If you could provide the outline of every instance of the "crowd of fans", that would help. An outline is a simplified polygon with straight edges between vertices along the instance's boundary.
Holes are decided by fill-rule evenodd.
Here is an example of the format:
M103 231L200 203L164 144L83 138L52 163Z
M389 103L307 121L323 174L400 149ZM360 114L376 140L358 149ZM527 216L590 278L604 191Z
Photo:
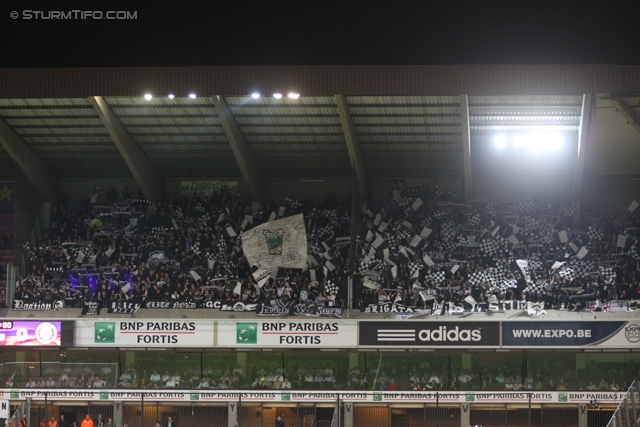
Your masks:
M101 188L96 188L88 193L81 204L72 208L63 205L52 209L51 225L34 248L28 248L28 276L20 278L16 291L16 299L49 301L65 299L65 307L82 307L82 300L101 300L104 307L109 301L142 300L187 301L203 304L209 301L221 301L227 304L260 302L280 307L301 304L342 304L341 286L346 282L348 245L349 225L350 200L339 201L331 195L314 203L303 200L287 199L287 206L279 206L271 200L255 205L246 202L232 189L223 189L209 197L172 198L162 203L152 204L142 199L127 199L119 203L110 188L109 204L99 204ZM308 239L308 252L322 262L320 254L329 253L336 268L330 271L320 268L308 271L282 269L262 287L258 287L252 276L253 270L243 255L240 242L241 232L269 220L304 213ZM332 282L334 293L325 292L325 284Z
M130 300L186 301L204 305L209 301L260 303L276 306L317 305L345 306L347 277L354 276L355 306L365 310L368 305L391 302L428 310L436 302L464 308L477 303L510 300L545 302L545 308L580 309L592 301L633 300L640 298L637 241L633 226L638 224L638 213L628 213L625 226L615 225L611 218L604 220L584 213L579 217L574 207L563 207L541 195L521 202L459 204L457 195L436 184L412 198L399 195L377 203L362 214L357 240L355 271L348 269L350 195L342 202L331 196L314 203L288 198L282 207L270 199L263 203L247 203L236 191L224 188L210 197L173 198L158 204L129 198L119 203L116 189L108 189L108 205L101 200L100 187L88 192L81 204L71 209L63 205L52 210L51 225L34 248L29 248L29 273L17 283L16 299L65 300L66 307L80 307L83 300L117 301ZM261 288L255 283L252 268L243 255L240 240L242 231L271 220L304 212L307 229L310 266L308 271L282 269ZM518 281L514 273L515 260L523 261L524 280Z
M475 202L471 204L458 204L456 194L436 185L416 198L398 197L377 204L363 216L364 229L358 237L359 249L358 253L360 281L356 287L357 302L363 311L368 305L391 302L427 309L435 302L445 302L461 309L493 301L514 300L544 302L546 308L581 310L591 301L632 300L640 298L637 240L638 210L620 219L627 225L615 225L614 218L603 219L596 215L589 215L589 208L580 217L575 207L562 207L544 196L531 197L520 203ZM525 279L518 281L513 273L519 263ZM604 227L598 225L604 219Z

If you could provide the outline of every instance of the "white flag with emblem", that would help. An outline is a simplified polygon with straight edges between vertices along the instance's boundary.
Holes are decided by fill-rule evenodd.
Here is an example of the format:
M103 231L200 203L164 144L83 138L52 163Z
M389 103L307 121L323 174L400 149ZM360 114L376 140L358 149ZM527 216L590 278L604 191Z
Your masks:
M293 216L263 224L247 231L242 234L242 248L247 259L251 265L266 268L278 267L307 269L307 237L303 213Z

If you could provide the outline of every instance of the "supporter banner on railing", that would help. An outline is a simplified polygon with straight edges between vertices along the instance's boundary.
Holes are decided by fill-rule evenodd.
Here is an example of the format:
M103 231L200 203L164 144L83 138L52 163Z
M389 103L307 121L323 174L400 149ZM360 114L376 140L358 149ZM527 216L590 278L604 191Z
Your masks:
M145 402L161 401L166 402L231 402L241 400L243 402L333 402L342 401L383 404L392 403L433 403L437 400L441 403L461 403L472 404L495 403L518 403L527 404L531 398L531 403L588 403L596 400L599 404L616 405L626 396L626 392L591 392L587 391L565 392L560 391L548 392L414 392L343 391L339 392L323 391L285 391L265 390L260 392L228 391L191 391L179 390L163 391L133 390L39 389L17 390L5 389L0 391L0 397L14 401L30 399L42 402L46 398L50 401L113 401L140 402L143 396Z
M300 304L290 307L269 306L265 304L259 303L256 310L256 315L263 317L299 316L318 317L324 317L341 318L342 314L342 309L333 307L311 306L307 306Z
M108 313L125 314L134 314L140 309L142 305L142 301L138 300L127 300L125 301L112 301L108 302L107 311Z
M214 193L224 188L228 188L237 191L238 187L238 181L208 180L200 180L196 181L181 181L181 196L192 196L195 194L201 197L209 197L214 195Z
M208 320L195 321L191 320L148 320L119 321L110 320L106 321L81 320L75 321L75 345L79 347L95 347L99 346L112 347L158 347L162 348L175 347L190 347L201 348L214 346L214 320Z
M24 311L52 311L59 310L64 308L64 300L40 300L36 301L29 299L26 300L22 299L14 299L13 310Z
M364 321L359 323L359 345L364 346L373 346L378 347L382 346L425 347L455 347L500 346L500 322L440 322L436 321L422 322L370 322Z
M271 321L218 321L218 346L235 348L244 347L262 347L273 348L277 347L298 348L357 348L357 322L353 321L289 320L277 320Z
M100 315L101 310L102 306L102 302L98 300L83 300L82 303L82 310L81 315L95 316Z
M537 321L533 322L502 322L502 346L507 347L575 347L588 346L629 348L640 343L640 325L634 322L612 321L542 322Z

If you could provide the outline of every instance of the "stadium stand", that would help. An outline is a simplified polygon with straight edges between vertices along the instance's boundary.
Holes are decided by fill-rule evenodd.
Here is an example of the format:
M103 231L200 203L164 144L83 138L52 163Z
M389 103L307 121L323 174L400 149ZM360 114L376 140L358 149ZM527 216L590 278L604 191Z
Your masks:
M130 93L126 83L113 88L64 86L52 72L46 90L34 82L0 87L0 179L0 228L1 301L0 356L2 393L14 415L10 427L36 427L62 415L79 424L87 417L137 427L212 424L264 427L283 416L295 426L546 425L586 427L605 424L640 375L638 208L637 165L640 160L640 133L636 129L637 80L614 68L568 71L572 78L547 70L541 79L508 67L514 78L457 77L465 82L450 86L439 70L416 70L419 80L394 67L397 85L414 84L416 88L368 87L381 70L375 67L341 86L323 84L291 97L248 96L236 79L205 69L206 82L225 82L224 95L188 95L175 88L153 88L152 98ZM136 78L121 70L120 81L143 87ZM75 78L80 86L95 80ZM287 79L271 76L284 87Z

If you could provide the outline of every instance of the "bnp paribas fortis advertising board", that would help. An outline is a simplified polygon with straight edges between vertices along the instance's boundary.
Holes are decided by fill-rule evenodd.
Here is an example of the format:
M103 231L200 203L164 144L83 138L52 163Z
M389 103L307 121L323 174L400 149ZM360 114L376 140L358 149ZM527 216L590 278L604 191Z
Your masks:
M141 319L135 320L76 321L75 332L75 345L81 347L158 347L162 348L189 347L201 348L214 346L214 322L210 320L205 321L185 320L153 320Z

